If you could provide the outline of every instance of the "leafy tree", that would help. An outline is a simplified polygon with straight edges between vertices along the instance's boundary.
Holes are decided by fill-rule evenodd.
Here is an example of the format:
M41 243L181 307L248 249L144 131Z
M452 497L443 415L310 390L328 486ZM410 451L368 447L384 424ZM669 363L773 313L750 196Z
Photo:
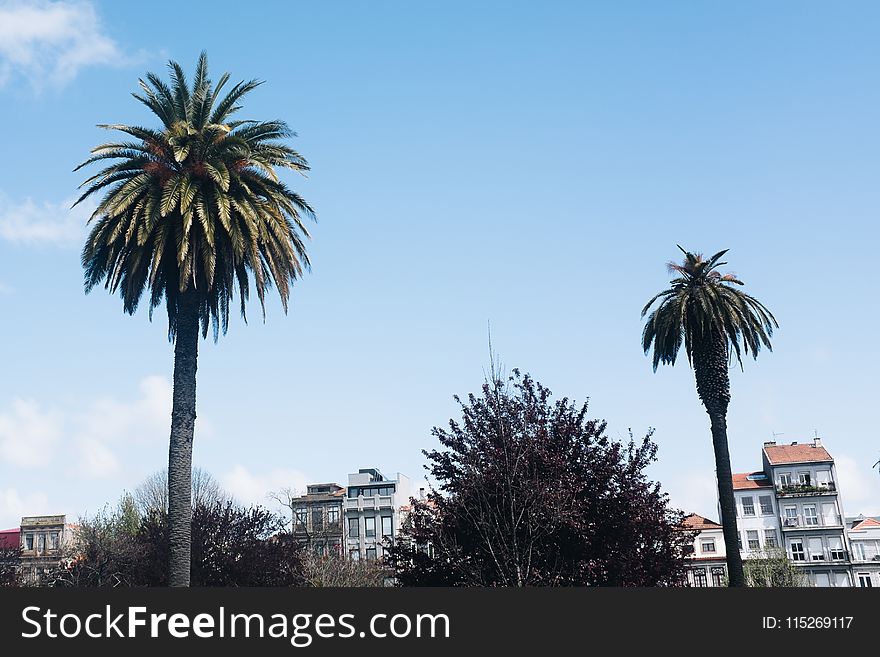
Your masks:
M710 418L723 531L726 546L738 545L736 511L728 446L726 416L730 400L729 361L733 355L742 367L742 352L756 358L762 346L771 349L770 338L778 322L761 302L733 286L743 286L742 282L732 273L722 274L716 269L728 263L719 261L727 251L720 251L708 259L686 251L679 246L685 256L682 264L668 263L668 270L676 275L667 289L654 296L642 310L643 318L656 302L657 306L649 315L643 330L642 345L646 354L653 348L653 367L655 371L660 363L674 365L682 344L695 374L697 392ZM727 550L727 563L730 586L745 586L741 556L737 549Z
M304 583L300 552L292 542L279 533L285 523L283 519L260 507L243 508L228 501L207 506L199 505L194 508L192 528L193 544L191 569L193 586L295 586ZM169 524L167 514L154 510L140 520L136 533L129 533L123 517L117 514L100 514L95 518L82 521L83 530L75 547L76 557L69 566L54 574L54 584L60 586L166 586L168 582L168 563L170 556Z
M93 148L91 157L78 167L109 160L115 161L84 181L85 190L77 203L98 192L103 194L92 216L93 225L82 252L86 292L103 282L106 289L121 296L125 312L133 315L146 291L151 313L164 300L169 322L169 338L174 344L173 402L169 452L169 519L171 550L168 581L172 587L190 584L192 446L196 413L196 377L199 334L206 337L210 325L215 340L227 329L230 305L237 287L242 317L252 287L256 292L265 316L265 294L274 283L286 313L291 286L310 264L304 241L309 235L302 218L314 216L310 205L278 178L277 168L307 171L306 159L280 141L293 134L283 121L232 120L242 98L261 83L254 80L236 83L225 95L221 93L230 78L225 72L215 84L209 79L206 54L201 54L191 86L178 63L170 62L170 85L152 72L139 82L142 92L133 96L149 108L163 124L160 129L116 124L99 126L122 132L128 137Z
M750 587L807 587L811 585L805 573L790 561L784 549L778 548L767 548L744 560L744 573L746 585Z
M550 390L515 369L505 384L497 375L483 385L481 396L470 394L465 402L456 397L463 413L460 421L450 420L448 428L432 430L442 448L424 452L430 463L427 468L438 485L423 501L415 501L396 545L389 550L399 585L510 586L560 585L633 586L676 585L684 574L684 550L690 539L677 529L683 514L669 508L667 495L645 476L644 469L655 460L657 448L648 435L640 441L617 442L607 437L605 422L587 419L588 404L577 405L566 398L552 402Z
M138 534L140 530L141 521L130 495L124 495L115 509L104 508L93 517L82 517L70 543L65 547L61 565L49 573L45 583L51 586L108 587L131 586L138 581L138 571L142 564L143 551Z

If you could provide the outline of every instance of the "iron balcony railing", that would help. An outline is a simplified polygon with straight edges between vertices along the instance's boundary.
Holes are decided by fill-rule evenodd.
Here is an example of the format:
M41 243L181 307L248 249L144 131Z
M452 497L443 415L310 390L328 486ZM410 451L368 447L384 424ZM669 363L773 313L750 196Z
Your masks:
M814 485L810 484L780 484L776 486L777 493L781 496L825 495L836 494L836 485L832 482L826 483L818 484Z

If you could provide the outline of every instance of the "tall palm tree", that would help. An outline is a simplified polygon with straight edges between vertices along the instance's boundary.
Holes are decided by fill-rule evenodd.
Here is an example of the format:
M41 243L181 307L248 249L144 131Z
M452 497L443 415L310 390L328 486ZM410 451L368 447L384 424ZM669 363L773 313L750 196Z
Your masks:
M265 320L265 295L274 283L286 313L291 286L310 265L304 244L309 235L302 218L315 218L311 206L280 180L275 169L281 167L300 172L308 170L306 159L280 141L294 135L283 121L230 120L243 97L261 83L255 80L239 82L220 95L230 76L225 72L215 84L209 79L205 52L200 55L191 86L177 62L169 62L170 85L151 72L139 81L142 92L132 95L156 114L162 125L158 129L116 124L98 126L124 133L128 137L92 148L92 156L77 168L105 160L115 161L83 182L84 192L76 204L101 191L100 202L89 220L93 225L82 252L86 292L102 281L109 292L121 294L125 312L133 314L148 290L150 313L164 300L168 315L169 339L174 345L173 399L168 472L170 546L169 585L189 586L191 535L191 468L196 402L196 376L199 335L205 338L211 325L214 340L227 329L230 303L237 287L243 319L250 290L255 288Z
M730 586L745 586L736 521L736 511L728 446L726 416L730 398L728 365L733 354L742 368L742 353L756 357L762 346L772 351L770 339L778 321L762 303L735 287L744 285L733 273L722 274L716 270L727 263L719 261L728 250L721 251L707 259L679 248L685 254L682 264L668 263L669 272L678 275L670 283L670 287L656 295L646 304L641 313L643 318L655 303L659 302L648 318L643 330L642 345L646 354L653 348L653 367L655 372L660 363L674 365L682 342L695 375L697 392L710 418L724 539L727 546L727 563Z

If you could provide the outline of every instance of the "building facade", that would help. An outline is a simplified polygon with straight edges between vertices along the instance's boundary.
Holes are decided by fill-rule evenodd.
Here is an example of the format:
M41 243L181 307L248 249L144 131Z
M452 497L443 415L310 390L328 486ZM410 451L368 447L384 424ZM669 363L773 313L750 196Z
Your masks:
M306 494L290 501L293 514L293 536L295 541L320 556L341 555L344 543L343 528L343 506L346 489L334 483L308 484Z
M850 518L846 520L848 537L851 548L851 557L854 585L858 587L880 587L880 518L863 516L856 518Z
M686 558L687 565L686 574L686 585L693 587L721 587L726 585L726 552L723 534L723 529L721 525L697 514L693 513L684 518L682 525L683 530L696 532L693 543L693 549Z
M393 543L401 525L403 509L409 504L411 492L409 479L398 472L396 479L388 479L381 472L374 468L366 468L348 476L348 484L344 501L344 514L345 550L348 558L373 560L383 558L385 546Z
M782 547L790 560L803 570L811 585L822 587L848 587L854 584L846 527L844 523L837 474L833 458L817 437L812 442L778 445L773 441L764 443L762 452L763 470L733 475L734 494L736 499L739 546L743 559L754 558L767 549Z
M65 514L51 516L22 517L19 533L21 549L21 575L24 583L32 585L40 583L45 575L62 563L65 548L69 546L75 531L75 526L67 523Z

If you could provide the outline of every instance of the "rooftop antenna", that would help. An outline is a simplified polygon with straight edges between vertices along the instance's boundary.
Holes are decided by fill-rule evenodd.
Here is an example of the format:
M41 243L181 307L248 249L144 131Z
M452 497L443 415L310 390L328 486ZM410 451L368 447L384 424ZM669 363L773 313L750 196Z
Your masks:
M784 432L771 432L774 439L774 440L779 436L784 435Z

